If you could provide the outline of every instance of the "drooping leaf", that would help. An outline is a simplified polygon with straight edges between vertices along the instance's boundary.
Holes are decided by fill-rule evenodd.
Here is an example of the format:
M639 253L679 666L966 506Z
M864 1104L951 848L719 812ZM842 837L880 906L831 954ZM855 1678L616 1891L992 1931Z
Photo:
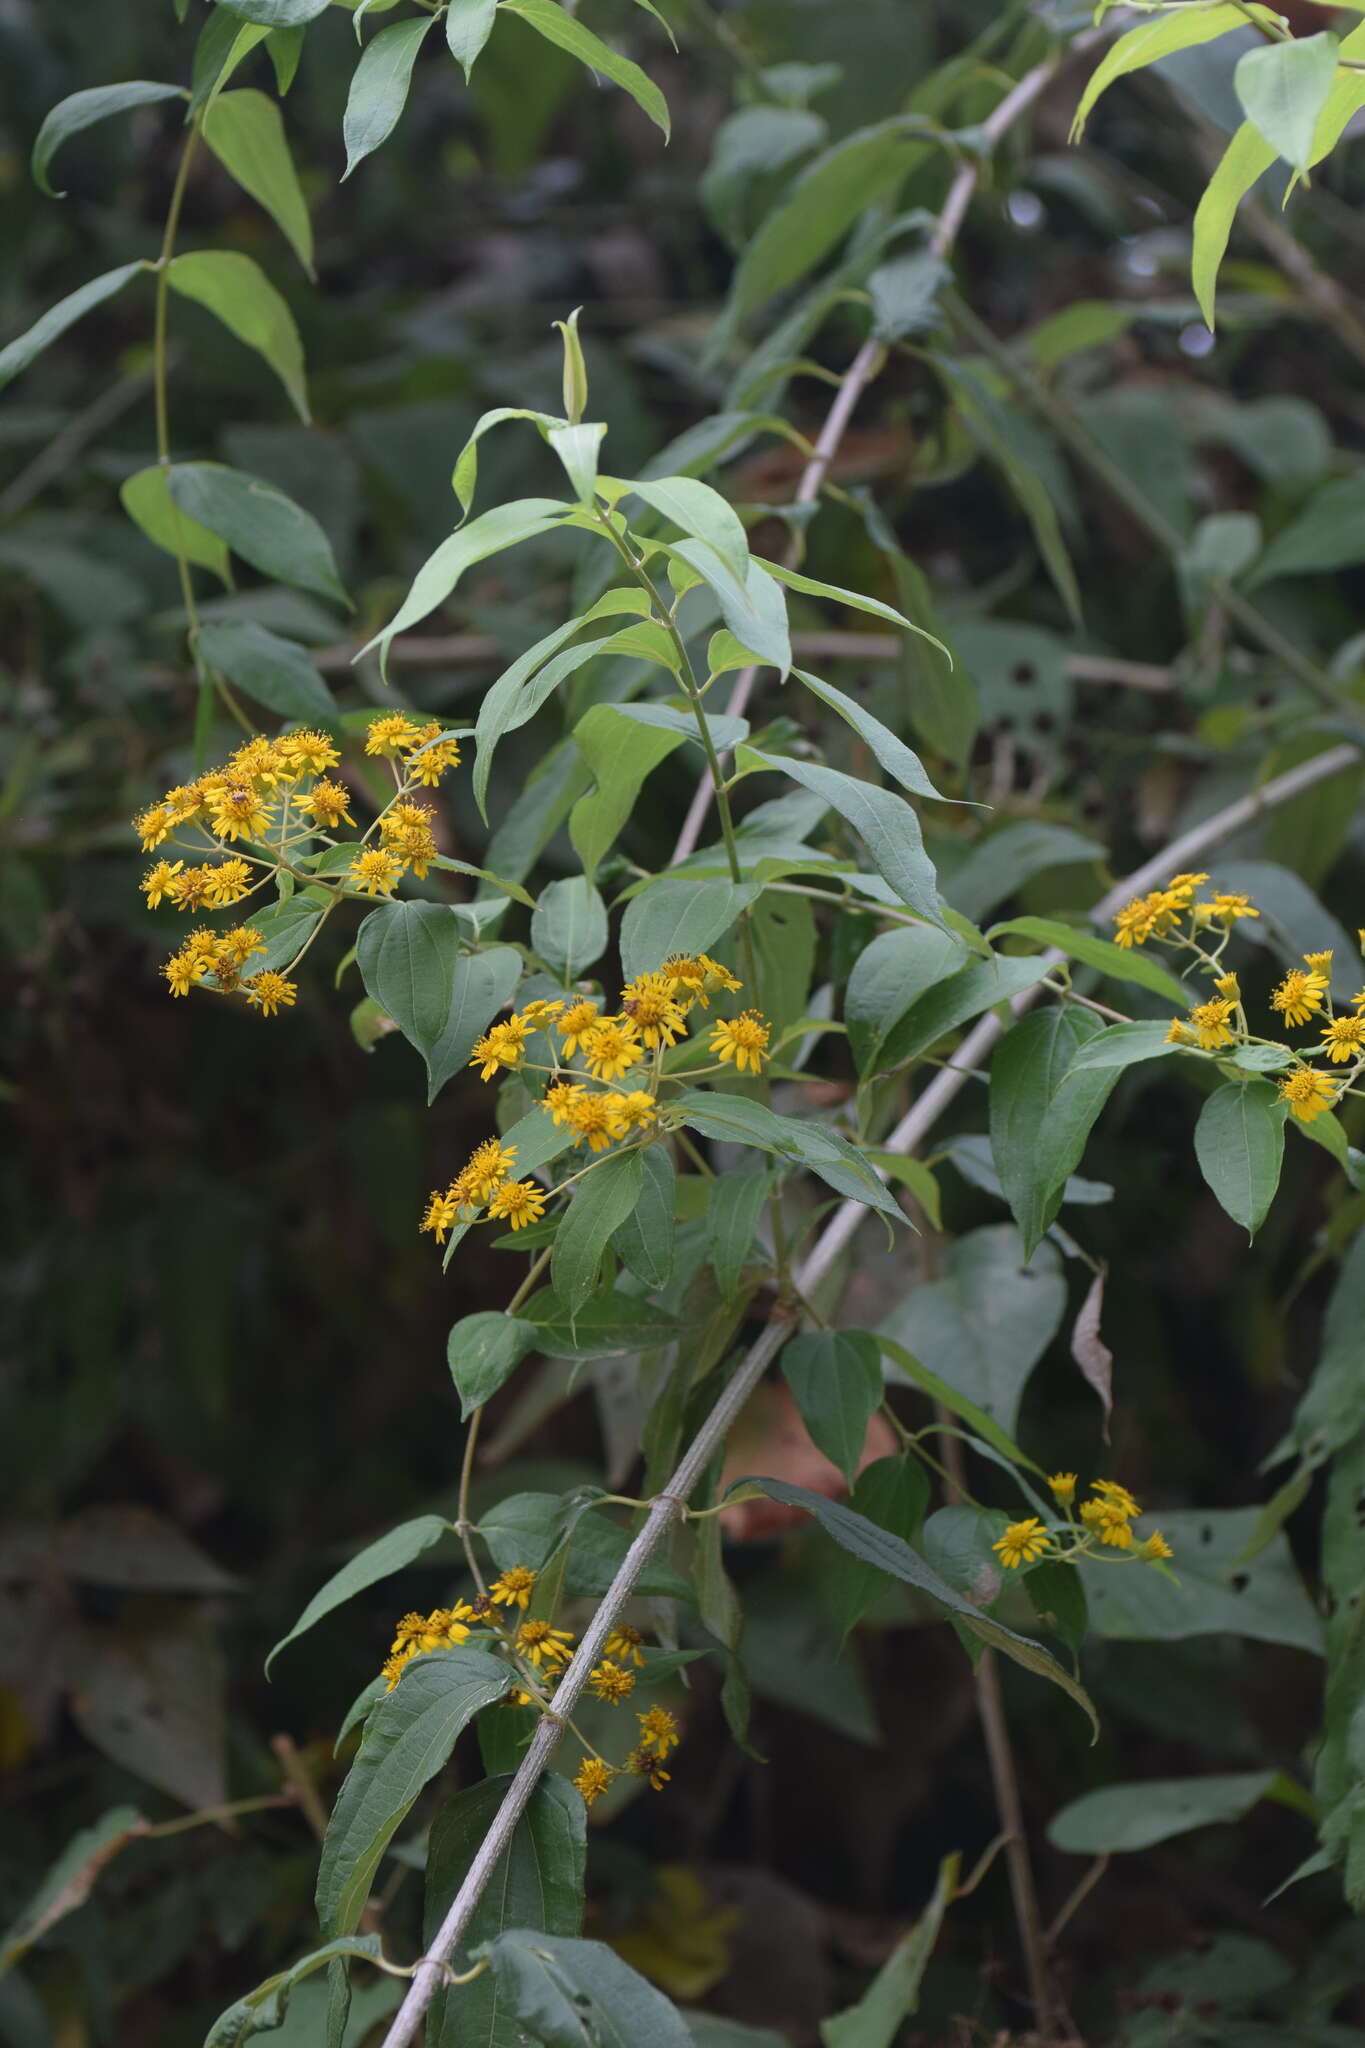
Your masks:
M677 1318L636 1296L607 1291L595 1295L574 1314L553 1289L538 1290L522 1307L519 1314L538 1328L537 1347L550 1357L576 1359L602 1358L644 1351L665 1344L681 1330Z
M502 0L508 10L521 16L542 36L625 90L668 139L670 132L668 105L659 89L639 66L608 47L600 38L553 0Z
M778 1115L762 1104L743 1097L693 1089L677 1097L675 1106L688 1126L703 1135L728 1143L752 1145L789 1161L806 1166L842 1196L857 1200L898 1222L905 1222L904 1215L875 1171L849 1139L829 1125Z
M174 98L188 98L183 87L142 80L135 80L81 90L66 97L46 114L35 139L29 168L38 188L53 199L67 196L54 190L49 179L49 170L57 149L71 136L114 114Z
M925 1468L913 1457L904 1454L877 1459L857 1475L847 1501L853 1511L909 1543L913 1539L929 1504L929 1483ZM890 1583L886 1572L842 1549L833 1560L824 1584L827 1604L847 1637Z
M1327 30L1317 34L1264 44L1246 51L1239 59L1234 74L1235 91L1246 116L1286 163L1296 170L1305 171L1311 161L1316 128L1336 73L1339 45L1337 36Z
M500 1699L514 1679L511 1666L481 1650L467 1647L418 1657L407 1666L398 1685L376 1704L367 1722L357 1757L337 1798L322 1847L316 1895L317 1912L324 1932L332 1936L350 1933L361 1918L376 1870L390 1841L423 1787L444 1766L461 1732L476 1712Z
M933 926L905 924L880 934L860 951L849 974L844 1009L853 1056L861 1073L875 1071L880 1047L887 1033L921 995L962 968L967 958L963 943L956 935Z
M541 894L531 921L531 947L567 984L575 981L606 951L609 935L605 906L596 888L585 877L573 877L548 884Z
M343 139L348 153L343 182L363 159L383 144L395 127L406 105L413 68L419 51L435 17L422 15L386 25L365 48L353 75L343 121Z
M309 275L313 276L313 239L310 219L285 134L282 116L276 103L260 91L244 89L221 94L203 114L203 138L235 181L272 216ZM310 0L297 0L312 7L314 15L322 10ZM254 0L258 8L271 4L271 0ZM296 23L282 21L268 26L292 26Z
M676 1169L665 1145L657 1144L646 1147L639 1155L642 1172L641 1188L635 1208L612 1233L611 1242L627 1268L653 1292L667 1286L673 1272L676 1232Z
M499 1935L487 1951L495 1982L524 2033L547 2048L625 2048L691 2048L690 2037L676 2006L603 1943L523 1930L508 1930Z
M1293 1441L1308 1455L1339 1452L1365 1429L1365 1234L1356 1234L1342 1262L1323 1323L1319 1361L1293 1419Z
M935 1888L923 1914L897 1944L856 2006L821 2023L822 2048L891 2048L903 2020L917 2010L923 1977L936 1945L948 1907L956 1896L961 1857L956 1851L941 1861Z
M535 1325L503 1311L480 1311L460 1319L450 1330L446 1351L453 1381L461 1400L461 1420L465 1420L500 1389L524 1357L538 1346L539 1333Z
M135 1807L123 1805L108 1810L91 1826L81 1829L69 1840L19 1914L0 1937L0 1977L4 1976L53 1925L85 1902L104 1867L133 1840L149 1831L149 1822Z
M642 1170L638 1151L611 1155L590 1169L576 1186L555 1237L550 1269L552 1286L571 1314L581 1307L595 1287L604 1251L613 1233L633 1211L642 1191Z
M825 765L791 758L767 756L756 749L745 749L747 756L763 767L781 772L821 798L855 830L866 846L876 868L904 904L932 924L942 923L936 874L924 848L918 817L909 802L899 795Z
M87 313L113 296L137 274L150 268L145 262L137 261L121 266L88 282L50 308L25 332L0 350L0 390L25 369L49 346Z
M851 1485L863 1452L870 1421L882 1398L883 1384L877 1338L862 1330L809 1332L791 1339L781 1352L781 1367L811 1439Z
M330 690L302 647L271 632L252 619L208 620L200 630L198 645L202 660L252 697L285 718L327 724L339 718L339 710Z
M1059 921L1027 916L994 925L986 936L992 941L1008 934L1032 939L1100 970L1107 978L1150 989L1183 1009L1188 1001L1180 982L1158 962L1132 949L1126 949Z
M843 719L865 743L883 768L908 792L948 802L929 778L918 756L878 719L845 693L803 670L798 669L794 672L810 691Z
M1227 1082L1205 1100L1194 1132L1195 1153L1203 1176L1226 1212L1253 1237L1267 1213L1279 1182L1283 1154L1285 1107L1273 1083L1253 1079L1245 1083Z
M461 66L468 82L475 62L485 46L496 19L497 0L449 0L445 18L447 42L452 55Z
M1072 140L1078 139L1092 110L1102 93L1120 77L1150 66L1181 50L1191 48L1247 26L1248 11L1228 0L1228 4L1172 10L1134 27L1111 44L1089 78L1072 121Z
M328 1943L304 1957L283 1972L276 1973L221 2014L208 2033L203 2048L237 2048L248 2039L284 2027L295 1988L321 1969L328 1969L345 1959L357 1958L375 1962L383 1959L382 1938L374 1933L361 1935L353 1934ZM375 2015L376 2019L394 2003L385 1986L386 2004Z
M310 422L302 344L289 306L256 263L240 252L196 251L173 258L165 274L172 289L208 308L246 345L257 350L275 372L303 422Z
M450 1525L440 1516L424 1515L399 1525L364 1548L328 1580L310 1600L292 1628L274 1645L265 1661L265 1674L282 1649L313 1627L321 1619L369 1587L403 1569L450 1532Z
M1074 1052L1104 1028L1098 1018L1073 1006L1058 1005L1019 1019L1003 1037L991 1061L990 1132L992 1155L1001 1186L1019 1228L1026 1255L1030 1255L1057 1216L1066 1179L1078 1164L1090 1127L1106 1101L1116 1076L1112 1069L1067 1078Z
M1143 1022L1112 1025L1086 1042L1073 1057L1069 1073L1076 1074L1104 1069L1120 1069L1190 1048L1176 1045L1168 1040L1169 1027L1161 1022Z
M569 823L570 839L588 875L594 874L632 814L641 788L648 774L682 743L684 735L677 730L633 720L623 715L627 708L601 704L591 706L574 728L574 743L592 770L596 787L575 804Z
M766 568L749 558L744 579L737 578L726 561L705 541L688 539L668 545L668 553L682 562L713 591L728 630L757 663L773 665L783 681L791 668L791 645L785 600L781 588Z
M1277 1773L1265 1771L1113 1785L1085 1794L1059 1811L1048 1824L1047 1835L1054 1847L1069 1853L1095 1856L1141 1850L1204 1826L1238 1820L1268 1792Z
M169 473L169 490L177 507L222 539L234 552L265 575L345 606L350 603L338 577L330 540L313 517L268 481L217 463L174 464Z
M378 646L385 671L392 640L425 617L452 594L465 570L494 554L551 530L568 508L562 501L531 497L499 506L457 529L433 553L416 575L407 598L389 624L360 650L362 656Z
M120 500L131 519L152 543L173 556L181 556L189 563L206 568L228 585L231 574L228 548L218 536L191 519L177 507L169 492L169 469L154 463L128 477L120 487Z
M704 542L719 557L739 584L745 584L750 564L748 541L744 526L730 503L713 487L691 476L675 476L625 482L622 487L640 498L689 537Z

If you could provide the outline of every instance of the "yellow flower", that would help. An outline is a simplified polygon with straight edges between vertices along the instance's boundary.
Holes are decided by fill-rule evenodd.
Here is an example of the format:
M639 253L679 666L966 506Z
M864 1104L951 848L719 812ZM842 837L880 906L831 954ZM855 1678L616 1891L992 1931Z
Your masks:
M537 1668L552 1668L557 1665L567 1664L570 1659L573 1638L570 1632L554 1629L544 1620L528 1620L520 1625L513 1640L516 1651Z
M380 820L380 830L385 849L421 878L425 877L429 862L436 857L438 851L432 827L435 812L430 806L402 801L393 804Z
M609 1659L605 1659L592 1669L588 1682L590 1688L598 1698L608 1703L616 1704L624 1701L634 1689L636 1681L634 1673L623 1668Z
M606 1657L622 1664L633 1662L638 1667L643 1668L645 1661L642 1646L643 1639L639 1631L629 1624L620 1624L608 1635L604 1648Z
M1147 898L1135 898L1114 915L1115 941L1119 947L1126 949L1142 945L1151 934L1152 919Z
M428 787L436 786L448 770L459 765L461 758L458 740L454 737L440 738L444 728L437 722L430 722L422 727L411 744L420 750L410 754L406 767L410 777Z
M325 779L317 782L307 796L295 799L296 808L311 817L315 823L335 830L342 822L354 827L355 821L348 808L352 796L345 785L333 780Z
M155 804L144 809L133 821L133 828L140 837L143 851L152 850L167 838L176 821L164 804Z
M607 1788L615 1774L610 1766L598 1757L584 1757L572 1782L575 1788L579 1791L585 1805L590 1807Z
M255 782L270 790L287 772L288 766L275 741L262 735L257 735L241 746L230 756L224 780Z
M431 1231L438 1244L444 1244L447 1233L459 1219L460 1203L450 1191L443 1193L433 1189L420 1226L422 1232Z
M495 1604L515 1606L524 1611L528 1605L537 1575L535 1571L523 1566L513 1566L504 1571L489 1587L489 1597Z
M1308 1024L1321 1007L1327 980L1318 971L1291 970L1271 995L1270 1006L1282 1015L1287 1026L1295 1027Z
M1002 1566L1012 1570L1023 1563L1031 1564L1046 1553L1051 1540L1037 1516L1009 1525L1001 1537L990 1546L1000 1555Z
M400 713L380 715L369 723L364 751L367 755L393 758L418 742L419 728L407 715Z
M157 908L164 897L169 893L174 878L184 867L183 861L170 862L161 858L144 874L140 887L146 896L148 909Z
M703 970L705 979L701 999L705 1008L707 994L719 992L736 993L742 989L743 983L720 963L704 952L696 956L696 962Z
M1230 972L1214 978L1214 986L1220 995L1235 1003L1240 999L1241 993L1238 978L1235 973Z
M561 1127L569 1122L573 1105L587 1092L580 1084L557 1082L548 1087L543 1098L543 1106L556 1127Z
M600 1013L595 1002L584 999L572 1004L558 1019L555 1027L563 1042L563 1053L566 1058L572 1057L584 1034L598 1022Z
M372 897L378 894L391 894L401 876L401 867L389 851L383 848L369 848L358 855L352 862L347 874L347 880L354 887Z
M288 777L296 778L305 773L317 776L336 765L340 758L338 750L326 734L315 730L301 729L281 735L276 743L277 758Z
M672 982L665 973L639 975L622 991L622 1010L635 1026L644 1045L651 1051L661 1044L671 1046L686 1029L684 1015L672 993Z
M186 950L182 949L169 957L163 966L162 971L173 997L182 997L187 995L191 986L200 979L207 970L206 966Z
M297 986L274 970L266 970L250 978L244 986L249 1003L259 1008L263 1016L269 1017L282 1007L293 1006L297 995Z
M581 1039L581 1048L589 1072L600 1081L613 1081L622 1077L638 1063L640 1058L639 1032L632 1018L601 1018L587 1028Z
M521 1064L527 1032L523 1023L514 1016L492 1026L488 1032L476 1042L469 1065L481 1067L480 1078L486 1082L502 1067L512 1070Z
M1199 1048L1206 1050L1215 1050L1232 1043L1235 1036L1228 1023L1235 1010L1235 1002L1226 998L1217 998L1195 1008L1191 1013L1190 1021L1194 1028Z
M1133 1541L1132 1530L1126 1517L1116 1510L1109 1508L1106 1503L1099 1521L1101 1544L1122 1549L1131 1548Z
M1326 1020L1322 1027L1323 1035L1321 1049L1330 1061L1339 1064L1358 1058L1365 1052L1365 1016L1342 1016Z
M1309 1123L1335 1103L1338 1085L1331 1076L1309 1065L1295 1068L1279 1079L1278 1088L1292 1115L1298 1120Z
M514 1232L539 1220L544 1210L546 1198L542 1190L532 1181L504 1181L494 1192L488 1204L489 1217L508 1221Z
M670 1774L663 1770L659 1756L652 1748L642 1744L631 1752L625 1760L624 1769L633 1775L646 1778L654 1790L661 1790L670 1780Z
M206 865L203 871L205 878L204 899L211 908L224 908L240 900L251 891L251 871L247 862L239 857L232 857L223 861Z
M718 1021L712 1031L710 1050L717 1054L722 1063L733 1061L738 1072L750 1071L760 1074L770 1035L770 1025L757 1011L747 1009L736 1019Z
M1320 975L1329 976L1333 955L1332 948L1314 953L1306 953L1302 956L1310 970Z
M1135 1555L1145 1561L1152 1561L1169 1558L1174 1555L1172 1548L1158 1529L1136 1548Z
M676 1717L666 1709L655 1707L637 1716L640 1726L640 1748L656 1753L661 1759L680 1743L680 1734Z
M1194 1036L1184 1022L1178 1019L1172 1019L1166 1035L1165 1042L1173 1044L1194 1044Z
M536 999L526 1005L519 1013L521 1019L530 1030L541 1029L562 1013L565 1007L564 999L547 1000Z
M507 1179L515 1164L517 1147L504 1147L497 1139L488 1139L476 1148L460 1177L461 1187L467 1187L474 1201L487 1202L497 1187Z
M703 1008L709 1007L707 988L707 971L701 960L686 955L672 955L665 960L661 974L668 982L675 999L679 1001L684 1013L695 1003L700 1003Z
M615 1127L615 1135L623 1137L636 1128L645 1128L653 1124L657 1116L657 1104L654 1097L646 1090L634 1090L623 1093L611 1093L606 1098Z
M1240 919L1259 918L1260 912L1251 903L1248 895L1241 892L1216 892L1210 902L1199 906L1214 920L1229 926Z
M1077 1474L1069 1472L1058 1472L1048 1478L1047 1483L1057 1503L1064 1507L1070 1504L1075 1494L1077 1483Z
M608 1093L596 1093L581 1088L574 1091L575 1098L566 1108L565 1121L574 1134L575 1144L586 1143L594 1154L604 1150L622 1133L612 1106L620 1098Z
M197 912L207 902L211 871L208 865L186 867L169 882L166 893L178 908Z
M209 799L210 829L219 837L235 841L240 838L260 839L268 832L273 820L273 812L250 782L229 781L212 792Z
M1092 1491L1100 1496L1106 1510L1130 1517L1140 1514L1141 1510L1132 1493L1120 1484L1109 1480L1097 1480L1092 1483Z
M392 1691L397 1685L406 1666L418 1653L414 1646L403 1651L394 1653L383 1663L381 1675L387 1680L387 1690Z
M1208 873L1182 873L1172 878L1166 885L1164 895L1180 908L1187 908L1193 899L1195 889L1208 881Z

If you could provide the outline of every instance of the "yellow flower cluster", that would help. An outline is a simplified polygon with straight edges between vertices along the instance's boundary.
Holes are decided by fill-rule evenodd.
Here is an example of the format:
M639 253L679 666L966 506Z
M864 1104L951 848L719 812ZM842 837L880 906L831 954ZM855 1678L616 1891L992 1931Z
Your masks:
M252 736L220 767L168 792L133 821L145 852L170 844L196 856L233 849L228 858L186 860L163 855L146 871L141 884L149 909L167 905L191 913L232 907L286 873L309 885L320 880L304 863L331 831L355 826L349 789L330 774L341 756L328 734L308 728L272 737ZM433 785L460 760L458 743L436 723L421 725L404 714L387 714L370 721L365 751L394 759L398 790L364 837L377 833L377 844L362 844L342 878L322 883L336 896L349 892L371 896L390 896L405 871L424 878L437 851L431 806L412 801L409 792L415 784ZM246 926L211 944L212 934L192 932L162 970L174 996L206 982L220 993L240 992L267 1017L296 1000L295 984L275 971L244 979L232 952Z
M1194 892L1209 879L1205 874L1182 874L1149 895L1132 901L1115 915L1116 941L1123 948L1139 946L1154 938L1194 953L1201 968L1212 975L1215 994L1169 1025L1167 1042L1212 1054L1243 1044L1275 1044L1251 1034L1237 975L1223 970L1221 956L1236 922L1261 916L1246 894L1222 892L1200 901ZM1278 1077L1278 1091L1291 1115L1308 1124L1335 1104L1365 1071L1365 987L1352 1000L1353 1014L1336 1015L1330 993L1331 949L1303 954L1303 966L1288 970L1270 997L1270 1006L1286 1029L1314 1028L1321 1035L1317 1051L1332 1064L1351 1069L1336 1077L1302 1059ZM1200 934L1218 933L1211 951L1202 941ZM1360 943L1365 952L1365 927Z
M470 1633L469 1623L475 1619L475 1609L461 1600L452 1608L435 1610L424 1616L412 1611L400 1620L392 1645L391 1654L381 1669L390 1692L396 1687L406 1666L417 1656L436 1651L456 1648L468 1640Z
M617 1776L632 1775L646 1778L654 1790L661 1790L671 1776L662 1766L681 1738L676 1718L668 1709L656 1707L637 1715L640 1730L639 1739L620 1767L614 1767L599 1756L584 1756L573 1782L587 1806L591 1806Z
M1071 1512L1077 1488L1077 1474L1059 1471L1047 1481L1059 1509L1066 1514L1066 1523L1049 1529L1037 1515L1010 1524L992 1546L1005 1569L1017 1569L1045 1559L1069 1561L1093 1551L1095 1543L1130 1553L1135 1560L1158 1562L1174 1555L1160 1530L1135 1545L1131 1525L1142 1509L1129 1491L1117 1482L1100 1479L1092 1483L1092 1498L1081 1503L1076 1518Z
M511 1180L517 1148L505 1146L494 1138L481 1143L444 1192L433 1189L420 1228L433 1233L438 1243L444 1243L448 1231L458 1223L472 1221L485 1206L491 1219L507 1220L514 1232L537 1220L543 1212L546 1196L533 1182Z

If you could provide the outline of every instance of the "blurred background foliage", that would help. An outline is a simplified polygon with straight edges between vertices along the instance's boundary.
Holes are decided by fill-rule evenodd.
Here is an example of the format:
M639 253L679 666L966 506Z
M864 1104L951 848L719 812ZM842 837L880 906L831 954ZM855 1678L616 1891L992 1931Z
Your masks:
M414 1057L396 1038L362 1051L329 984L342 948L313 963L304 1010L269 1028L225 1005L165 1001L126 818L188 763L194 700L174 570L122 518L116 487L153 458L147 295L131 290L53 349L0 408L0 917L5 942L0 1581L0 1926L76 1829L123 1801L160 1818L305 1782L331 1798L333 1730L384 1654L395 1608L439 1597L442 1568L356 1601L261 1678L262 1658L327 1571L387 1523L451 1501L460 1435L442 1353L451 1320L506 1298L498 1261L458 1260L443 1283L413 1227L423 1194L485 1129L477 1084L457 1081L425 1112ZM1222 44L1113 92L1079 151L1065 144L1085 59L1064 71L975 204L958 253L962 297L1009 352L1010 376L962 329L911 338L861 407L809 546L812 573L899 601L879 548L888 530L925 577L960 666L955 690L896 648L832 639L829 613L793 605L819 661L994 807L987 829L940 812L932 848L950 897L972 916L1077 908L1180 828L1334 737L1281 664L1233 649L1206 577L1235 571L1329 479L1359 474L1361 344L1345 300L1305 282L1270 211L1238 236L1212 352L1187 287L1188 224L1211 143L1233 120ZM171 400L177 454L224 459L277 481L327 527L357 616L272 587L219 593L205 613L255 617L307 643L350 703L395 701L350 650L380 625L451 518L450 459L485 407L558 403L557 318L581 301L594 413L610 421L609 466L628 475L744 390L814 433L829 399L815 375L756 377L744 343L708 367L702 349L740 244L783 191L783 168L744 169L726 119L775 64L815 143L947 92L941 67L979 35L1016 76L1043 31L993 0L749 0L676 9L681 55L627 0L593 0L592 23L646 63L674 110L670 148L629 101L506 20L466 86L448 61L421 63L399 132L344 188L340 121L355 43L340 9L312 28L286 117L318 233L315 290L257 209L207 157L191 179L182 242L255 254L294 309L310 364L314 427L292 424L260 367L204 313L176 304ZM838 1659L821 1537L757 1527L728 1552L747 1605L757 1759L730 1745L705 1665L671 1788L593 1836L590 1923L680 1998L809 2044L923 1905L948 1850L974 1860L997 1831L964 1657L888 1598ZM1192 1172L1190 1086L1159 1067L1121 1085L1084 1165L1102 1197L1068 1223L1112 1270L1104 1324L1117 1359L1112 1472L1163 1512L1248 1507L1313 1356L1328 1252L1361 1218L1313 1147L1292 1142L1284 1192L1253 1255ZM1313 1844L1302 1816L1280 1804L1116 1864L1065 1932L1063 1974L1087 2039L1357 2042L1365 1948L1328 1875L1261 1904ZM0 1988L0 2040L161 2048L195 2039L231 1995L310 1942L315 1848L306 1803L134 1846ZM173 172L178 111L151 107L66 146L60 208L31 188L26 154L46 108L71 91L123 77L186 79L203 7L0 6L0 332L9 336L90 274L155 251ZM1046 1690L1004 1674L1031 1828L1093 1783L1304 1767L1321 1685L1310 1610L1283 1557L1263 1634L1092 1643L1086 1663L1105 1733L1087 1753ZM461 721L502 665L562 616L576 560L561 542L501 557L396 662L397 701ZM602 1371L570 1397L553 1373L496 1411L485 1498L628 1466L640 1422L629 1391ZM1220 878L1249 861L1294 923L1293 875L1350 931L1365 913L1356 775L1288 806L1219 856ZM1022 2018L1001 1868L952 1915L906 2041L983 2042ZM979 1150L937 1140L942 1230L867 1256L850 1301L913 1339L954 1237L1004 1226ZM1048 1466L1097 1467L1098 1409L1067 1349L1086 1276L1058 1260L1057 1311L1039 1335L1019 1435ZM1365 541L1351 563L1274 583L1258 599L1274 623L1359 691ZM1358 160L1346 148L1295 209L1299 241L1348 292L1362 269ZM642 866L665 864L691 792L682 754L660 769L625 845ZM769 507L775 554L801 457L767 439L741 452L724 487ZM543 488L548 458L533 437L485 443L481 503ZM552 710L501 749L491 809L496 828L559 727ZM1078 627L1036 545L1027 480L1050 507L1084 595ZM842 981L863 926L821 921L814 984ZM449 850L478 861L487 840L463 785L450 800ZM837 372L859 332L836 306L808 346ZM1039 1881L1055 1911L1086 1866L1043 1846ZM418 1889L397 1866L388 1917L415 1954ZM760 1456L791 1430L776 1391L745 1422ZM1023 847L978 865L997 832L1042 824L1074 836ZM901 204L939 206L946 159L928 151ZM996 103L998 80L952 87L958 129ZM1111 468L1175 530L1169 548L1116 495ZM1311 1573L1319 1502L1311 1493L1288 1534ZM350 2041L391 2001L385 1985L359 1997ZM950 1128L979 1134L980 1101L963 1096Z

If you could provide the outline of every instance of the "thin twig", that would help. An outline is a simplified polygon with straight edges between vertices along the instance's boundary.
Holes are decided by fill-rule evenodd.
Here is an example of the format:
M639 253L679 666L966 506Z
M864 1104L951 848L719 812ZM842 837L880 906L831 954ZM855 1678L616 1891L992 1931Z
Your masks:
M541 1718L524 1758L496 1815L385 2039L384 2048L405 2048L412 2042L449 1957L465 1934L475 1907L563 1733L565 1723L651 1558L684 1511L688 1499L750 1396L795 1326L785 1319L768 1323L709 1414L667 1485L653 1503L559 1684L553 1712ZM1180 868L1251 821L1361 760L1356 749L1343 745L1289 771L1195 827L1109 892L1091 914L1100 918L1174 868ZM968 1076L954 1070L942 1072L924 1089L912 1109L879 1149L905 1155L917 1148ZM797 1286L808 1295L818 1290L868 1211L852 1199L835 1211L797 1275ZM969 1036L958 1055L974 1062L989 1051L1004 1029L991 1014ZM1015 1001L1026 1008L1032 991Z

